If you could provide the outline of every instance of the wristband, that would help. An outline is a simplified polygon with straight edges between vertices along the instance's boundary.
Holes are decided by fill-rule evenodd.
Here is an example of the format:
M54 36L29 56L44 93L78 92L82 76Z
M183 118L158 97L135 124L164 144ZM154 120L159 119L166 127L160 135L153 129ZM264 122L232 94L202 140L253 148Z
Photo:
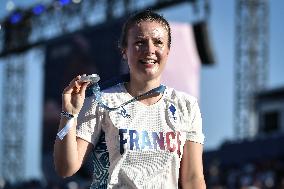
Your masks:
M61 114L61 116L68 118L68 120L73 119L71 118L76 118L79 116L76 114L74 115L68 112L62 111Z
M77 114L73 115L67 112L63 111L61 112L61 116L66 117L68 120L66 124L57 134L57 136L58 136L60 140L64 140L63 139L69 131L71 128L73 124L75 118L79 117L78 116Z

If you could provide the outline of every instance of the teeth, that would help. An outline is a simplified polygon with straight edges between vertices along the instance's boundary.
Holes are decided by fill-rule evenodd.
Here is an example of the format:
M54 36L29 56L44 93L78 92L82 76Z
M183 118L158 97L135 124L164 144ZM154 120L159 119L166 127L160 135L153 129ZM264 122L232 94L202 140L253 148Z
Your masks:
M142 60L141 62L144 64L155 64L157 62L154 60Z

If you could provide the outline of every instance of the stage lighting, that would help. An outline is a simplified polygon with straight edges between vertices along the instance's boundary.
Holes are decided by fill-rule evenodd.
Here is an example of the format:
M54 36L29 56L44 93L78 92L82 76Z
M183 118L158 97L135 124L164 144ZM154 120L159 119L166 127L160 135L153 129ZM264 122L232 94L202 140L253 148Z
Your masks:
M13 13L10 17L9 20L11 24L16 24L20 22L22 20L23 16L21 13L17 12Z
M59 0L59 4L62 6L64 6L70 3L70 0Z
M6 4L6 10L9 11L9 12L14 10L15 8L15 3L12 1L8 1Z
M45 11L45 7L44 6L40 4L41 5L38 5L34 7L33 7L32 11L35 15L39 15L43 12Z
M81 0L72 0L73 3L77 4L81 2Z

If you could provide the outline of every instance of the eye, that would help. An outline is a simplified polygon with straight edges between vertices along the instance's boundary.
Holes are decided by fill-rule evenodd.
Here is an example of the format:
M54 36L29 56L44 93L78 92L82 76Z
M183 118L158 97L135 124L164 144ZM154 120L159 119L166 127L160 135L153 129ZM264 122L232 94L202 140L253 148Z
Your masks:
M136 40L135 45L141 46L145 43L141 40L138 41L137 42Z
M158 39L156 40L155 41L155 45L159 46L163 46L164 42L162 40Z

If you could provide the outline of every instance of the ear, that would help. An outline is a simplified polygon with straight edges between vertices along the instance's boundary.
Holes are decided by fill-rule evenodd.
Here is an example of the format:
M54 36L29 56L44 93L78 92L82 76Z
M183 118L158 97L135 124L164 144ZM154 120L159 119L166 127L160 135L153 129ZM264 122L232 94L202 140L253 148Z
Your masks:
M127 57L125 53L123 55L123 59L126 60L127 60Z
M122 54L123 59L126 60L127 60L127 56L124 48L121 52Z
M166 56L169 56L170 50L168 47L166 54L168 55Z

